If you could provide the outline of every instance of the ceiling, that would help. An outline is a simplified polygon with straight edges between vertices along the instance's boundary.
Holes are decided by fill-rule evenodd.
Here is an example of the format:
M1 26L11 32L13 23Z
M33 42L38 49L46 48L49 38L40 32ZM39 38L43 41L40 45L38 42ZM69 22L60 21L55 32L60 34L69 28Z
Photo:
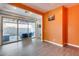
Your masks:
M60 6L70 7L71 6L75 4L76 3L21 3L23 4L31 7L40 11L45 12L50 11L48 10L54 9ZM0 3L0 10L2 10L12 12L20 15L27 16L32 16L28 18L34 17L33 18L41 19L41 16L30 11L19 8L11 5L7 3Z
M70 7L71 6L75 4L76 3L24 3L24 4L32 7L43 12L46 12L52 9L54 9L60 6Z
M35 18L33 19L37 18L40 19L41 17L41 16L30 11L19 8L8 4L9 3L0 3L0 8L1 12L4 11L5 11L9 12L14 13L21 16L21 15L26 17L27 15L28 19L32 19Z

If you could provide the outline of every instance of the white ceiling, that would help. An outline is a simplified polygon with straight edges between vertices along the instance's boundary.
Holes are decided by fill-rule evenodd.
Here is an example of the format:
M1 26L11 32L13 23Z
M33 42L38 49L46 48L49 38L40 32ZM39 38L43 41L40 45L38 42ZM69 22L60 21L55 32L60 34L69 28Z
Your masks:
M46 12L52 9L54 9L60 6L70 7L71 6L75 4L76 3L25 3L25 5L27 5L39 10L43 12Z
M11 12L19 15L26 16L31 16L28 18L32 18L30 17L35 18L41 19L40 18L42 17L39 15L26 10L19 8L16 7L8 4L6 3L0 3L0 10ZM26 13L26 11L27 11L27 12Z

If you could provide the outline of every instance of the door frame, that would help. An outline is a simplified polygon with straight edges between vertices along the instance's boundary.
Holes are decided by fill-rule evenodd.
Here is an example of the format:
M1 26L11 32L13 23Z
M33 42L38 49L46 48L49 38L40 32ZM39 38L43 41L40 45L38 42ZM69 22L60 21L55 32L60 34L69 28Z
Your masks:
M1 28L2 30L1 31L2 33L1 33L2 35L1 35L1 45L10 44L10 43L18 42L18 36L17 36L17 40L12 42L5 43L5 44L3 43L3 18L9 18L9 19L13 19L16 20L18 22L16 18L12 18L12 17L6 17L6 16L2 16L2 20L1 20ZM19 30L16 27L17 31ZM18 26L17 27L18 27ZM17 35L18 35L18 34Z

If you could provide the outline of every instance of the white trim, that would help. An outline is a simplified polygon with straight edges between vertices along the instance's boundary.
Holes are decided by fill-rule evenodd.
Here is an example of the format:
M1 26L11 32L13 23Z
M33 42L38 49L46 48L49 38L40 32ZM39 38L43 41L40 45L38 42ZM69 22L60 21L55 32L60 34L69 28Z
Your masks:
M63 47L63 45L53 42L46 40L43 41L53 44L58 46Z
M42 32L43 27L43 24L42 19L43 21L43 16L41 16L41 42L43 39L43 35L42 37L43 31Z
M72 44L68 43L67 44L67 45L79 48L79 46L77 45Z

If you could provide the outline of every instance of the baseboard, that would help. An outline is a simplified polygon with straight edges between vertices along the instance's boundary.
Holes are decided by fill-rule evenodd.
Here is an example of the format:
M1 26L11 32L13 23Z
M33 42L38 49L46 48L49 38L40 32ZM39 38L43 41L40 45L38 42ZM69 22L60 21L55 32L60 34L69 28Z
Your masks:
M43 41L53 44L58 46L63 47L63 45L53 42L46 40Z
M68 43L67 44L67 45L79 48L79 46L77 45L72 44Z

